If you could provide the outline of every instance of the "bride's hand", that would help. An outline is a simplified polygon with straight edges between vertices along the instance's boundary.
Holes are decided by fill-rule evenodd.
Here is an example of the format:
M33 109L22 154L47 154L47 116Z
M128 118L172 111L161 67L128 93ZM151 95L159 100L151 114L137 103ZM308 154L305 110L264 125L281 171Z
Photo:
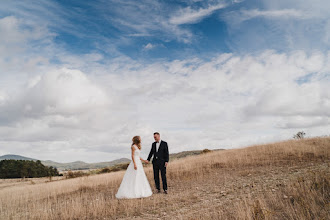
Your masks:
M137 170L137 167L135 163L134 165L134 169Z

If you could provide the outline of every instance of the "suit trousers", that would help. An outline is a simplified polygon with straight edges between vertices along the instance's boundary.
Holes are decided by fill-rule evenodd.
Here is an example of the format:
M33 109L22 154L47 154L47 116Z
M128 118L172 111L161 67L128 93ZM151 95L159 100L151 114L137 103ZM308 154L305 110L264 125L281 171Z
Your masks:
M154 177L155 185L158 190L160 190L160 184L159 175L159 171L161 172L161 176L162 180L163 190L167 190L167 186L166 171L165 162L160 161L156 160L157 161L153 161L153 167Z

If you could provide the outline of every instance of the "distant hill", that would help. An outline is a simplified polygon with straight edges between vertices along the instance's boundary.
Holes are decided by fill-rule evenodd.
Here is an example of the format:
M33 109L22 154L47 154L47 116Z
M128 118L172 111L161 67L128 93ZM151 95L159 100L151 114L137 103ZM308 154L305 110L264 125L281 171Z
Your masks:
M7 159L7 160L11 159L16 160L25 160L38 161L35 159L26 157L18 155L13 155L10 154L6 155L0 156L0 160L4 160Z
M64 170L69 170L69 169L73 170L92 169L96 169L113 166L122 163L126 163L130 161L130 159L124 158L120 158L122 159L118 159L111 161L107 162L91 163L87 163L82 161L78 161L67 163L62 163L56 162L49 160L42 161L40 162L46 166L51 166L55 167L59 170L63 171ZM26 157L18 155L2 155L4 156L0 156L0 160L7 160L11 159L18 160L24 160L37 161L37 159L31 158Z
M44 165L49 166L57 167L60 170L75 170L92 169L96 169L113 166L118 164L130 162L130 159L124 158L120 158L122 159L117 159L112 161L106 162L91 163L87 163L82 161L77 161L69 163L60 163L49 160L43 161L41 161Z
M50 166L55 167L60 171L67 170L72 170L97 169L114 166L119 164L126 163L130 162L131 160L127 158L121 158L112 161L106 162L91 163L87 163L82 161L78 161L67 163L61 163L49 160L42 161L40 162L46 166ZM174 153L170 154L170 161L189 156L201 154L203 150L194 150L192 151L185 151L177 153ZM18 155L2 155L4 156L0 156L0 160L10 159L19 160L26 160L37 161L37 159L31 158L26 157Z

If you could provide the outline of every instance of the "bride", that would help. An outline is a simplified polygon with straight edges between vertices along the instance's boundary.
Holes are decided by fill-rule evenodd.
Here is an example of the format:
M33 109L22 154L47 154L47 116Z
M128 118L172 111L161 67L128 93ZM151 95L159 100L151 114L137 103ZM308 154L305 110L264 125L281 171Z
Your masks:
M124 198L137 198L148 197L152 195L152 191L144 171L143 166L141 160L148 164L148 161L144 160L140 157L141 147L141 140L140 136L134 136L132 140L131 150L132 154L132 160L129 165L126 171L120 186L116 195L115 195L117 199Z

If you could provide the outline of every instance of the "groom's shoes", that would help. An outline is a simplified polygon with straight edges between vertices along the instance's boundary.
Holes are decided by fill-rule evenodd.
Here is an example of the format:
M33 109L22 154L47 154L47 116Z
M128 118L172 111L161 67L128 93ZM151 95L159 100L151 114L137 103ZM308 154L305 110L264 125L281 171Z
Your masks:
M157 189L157 193L160 193L161 192L160 189Z
M168 194L167 190L164 190L164 193L167 194Z

